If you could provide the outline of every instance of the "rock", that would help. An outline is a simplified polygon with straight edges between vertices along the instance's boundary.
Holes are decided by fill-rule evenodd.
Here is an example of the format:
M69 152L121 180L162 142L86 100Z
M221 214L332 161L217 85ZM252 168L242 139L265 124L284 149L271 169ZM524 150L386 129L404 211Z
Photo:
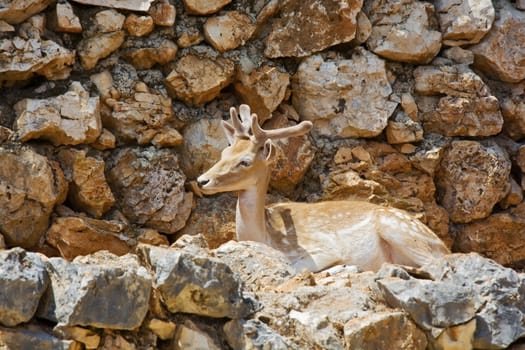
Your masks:
M244 103L249 105L253 113L257 114L259 118L259 122L262 124L272 116L272 112L276 110L285 97L290 82L290 78L289 74L278 70L277 68L269 66L262 66L247 73L240 70L237 74L234 86L236 92Z
M152 18L155 25L162 26L170 27L175 24L176 16L176 8L171 4L167 1L159 1L153 4L148 13Z
M54 9L49 13L48 18L49 27L55 31L67 33L78 33L82 32L82 26L78 17L74 13L72 5L67 1L63 3L57 3Z
M4 20L0 20L0 32L14 32L15 30L15 28L11 25L5 21Z
M4 349L8 350L13 349L28 349L51 350L79 350L82 346L78 343L71 340L64 340L57 338L44 330L40 327L30 326L22 328L6 328L0 327L0 343Z
M328 47L351 41L355 36L357 24L356 18L362 7L362 0L349 2L333 0L316 0L312 2L305 2L298 0L288 0L280 4L279 12L272 24L272 29L266 41L265 55L270 58L287 57L304 57L323 50Z
M139 16L135 14L131 14L126 17L124 24L124 28L129 34L133 36L140 37L147 35L153 31L154 27L154 21L152 17L147 15L145 16Z
M65 200L67 192L67 183L58 164L51 162L46 158L38 154L29 147L15 145L0 147L0 158L2 162L0 169L0 230L8 247L17 246L28 248L36 246L47 229L51 213L56 205L61 203Z
M68 260L72 260L78 256L88 255L102 250L106 250L116 255L120 256L129 252L131 248L126 242L124 233L125 225L116 221L108 220L100 220L79 216L67 216L54 218L46 234L46 239L49 244L59 250L62 257Z
M263 290L269 291L273 290L278 286L284 283L296 274L295 269L284 254L262 243L247 241L236 242L232 240L220 246L212 251L213 256L219 259L230 267L234 272L238 274L245 283L254 291Z
M111 350L115 349L122 350L138 350L135 344L127 340L122 335L118 334L107 334L104 338L102 346L96 350Z
M172 348L175 350L199 350L204 349L215 350L219 350L221 349L211 337L205 332L198 327L191 321L187 320L183 324L178 326L174 339L175 346Z
M183 48L187 48L192 46L197 45L204 41L204 36L198 31L190 33L185 32L181 34L181 35L177 41L177 45Z
M314 123L314 130L323 136L338 137L373 137L381 133L386 126L388 118L393 112L397 104L389 100L392 90L388 82L384 61L373 54L363 49L357 48L351 60L346 59L325 61L321 56L313 56L306 59L301 63L292 82L292 100L295 108L301 117Z
M241 12L235 11L228 11L224 15L208 18L203 27L205 39L219 52L229 51L245 44L250 38L255 30L255 26L249 16Z
M510 206L514 206L520 204L523 200L523 191L521 187L512 176L510 176L509 181L510 185L510 189L508 193L505 198L504 198L498 203L499 205L502 209L506 209L510 207Z
M185 151L181 156L181 165L185 173L190 178L196 178L214 165L220 158L222 150L228 146L228 142L222 126L222 119L201 119L185 127L183 133L184 147Z
M525 37L525 13L515 9L508 0L503 0L498 3L498 8L497 18L492 25L491 29L481 42L468 48L474 53L474 67L480 70L489 76L495 79L507 82L518 82L525 79L525 67L523 64L523 59L525 52L521 44Z
M26 39L17 36L12 39L0 39L0 86L7 81L23 81L27 80L34 74L42 75L49 80L59 80L67 78L75 61L75 52L69 50L50 40Z
M223 327L228 344L234 349L246 349L261 350L265 349L280 350L286 350L290 349L290 346L284 338L270 328L264 323L258 320L246 320L245 319L228 321Z
M5 240L3 236L3 235L0 234L0 250L3 250L7 248L6 243L5 245Z
M2 126L0 126L0 144L1 144L11 139L14 133L12 130L6 127Z
M472 319L472 320L464 324L456 326L451 327L447 329L436 339L433 342L434 347L438 349L473 349L473 345L472 342L474 338L474 334L476 330L476 319Z
M525 334L525 328L522 321L525 313L525 279L514 270L500 266L493 261L482 257L474 253L468 254L453 254L425 265L422 270L428 272L431 278L435 280L450 283L457 286L462 285L473 289L481 301L481 307L476 314L476 330L474 335L473 348L480 349L490 349L505 348Z
M216 318L226 317L231 318L242 318L254 312L258 306L256 301L243 296L242 281L226 264L215 259L200 255L193 255L177 249L142 245L138 249L141 258L154 275L154 281L156 288L160 293L162 302L171 313L181 312Z
M104 173L105 164L103 160L93 157L87 156L87 149L82 150L78 150L71 148L64 148L59 151L58 156L66 178L69 183L69 188L68 197L70 203L75 209L86 212L94 217L99 218L110 209L115 204L115 199L106 181Z
M387 126L385 130L386 137L389 144L399 144L422 141L423 137L423 129L420 123L414 121L404 113L402 112L396 114L393 120L389 120Z
M151 3L155 0L108 0L110 1L104 0L72 0L81 4L93 6L97 6L113 8L121 9L125 10L146 12L149 10Z
M130 330L140 326L148 310L148 305L151 289L151 277L145 268L141 266L133 255L118 257L108 252L99 252L85 257L78 257L72 262L68 262L61 258L50 258L47 262L47 269L51 282L50 287L44 295L37 316L55 322L60 326L89 326L98 328L121 329Z
M358 46L366 42L370 36L372 31L372 24L366 14L361 10L357 15L356 19L357 23L356 33L354 38L351 42L352 45Z
M175 57L178 51L178 46L172 41L167 39L159 38L146 41L145 43L130 41L126 41L123 45L124 49L123 58L130 63L138 70L151 68L156 64L165 65L174 60ZM146 48L141 46L146 45Z
M487 33L491 29L495 16L495 11L491 0L485 0L473 2L460 2L452 0L439 0L434 3L441 30L443 34L443 44L450 46L458 46L478 43Z
M422 350L427 348L427 340L425 335L404 313L395 311L396 312L384 312L376 313L366 316L349 320L344 326L344 331L345 345L347 349L379 349L420 349Z
M454 46L447 49L443 50L443 57L447 58L459 64L465 64L469 65L473 64L474 60L474 56L472 52L470 51L457 46Z
M501 111L504 121L503 127L503 131L510 137L515 140L522 139L525 135L525 101L523 97L517 96L506 98L501 102Z
M157 149L151 148L123 148L113 153L110 159L106 160L106 176L109 184L117 200L117 205L128 219L134 223L155 229L163 233L175 233L183 227L190 213L193 201L192 193L184 191L185 176L179 171L177 156L167 149Z
M94 68L99 60L108 56L120 47L124 41L125 37L125 32L121 30L108 33L100 33L88 38L82 40L78 45L78 52L83 68L87 70Z
M119 143L124 144L135 142L141 145L146 145L150 143L158 147L172 147L182 143L182 137L177 130L169 125L173 118L173 112L171 104L171 99L162 95L157 91L149 88L143 83L138 83L135 87L135 92L128 97L122 98L118 100L111 98L106 99L105 103L111 108L110 113L103 113L102 118L106 127L116 136Z
M364 2L364 10L372 23L372 31L367 41L367 47L376 54L390 60L409 63L422 64L430 62L439 52L441 47L441 34L437 29L434 17L434 6L429 3L412 0L374 0Z
M101 338L95 331L85 328L75 326L71 327L64 326L62 327L55 327L54 332L59 334L62 337L68 339L73 339L84 345L86 349L98 349L101 339Z
M94 142L90 144L92 147L96 149L101 151L110 149L114 149L116 144L116 139L114 135L108 130L104 128L103 127L101 133L99 136Z
M168 340L174 338L176 328L176 324L170 321L164 321L157 319L151 319L148 324L147 327L157 335L160 339L164 340Z
M54 2L51 0L40 0L36 1L26 0L15 0L11 1L2 3L2 8L0 8L0 20L3 20L10 24L19 24L21 23L30 17L42 11L49 5Z
M185 9L188 14L197 15L207 15L212 14L218 12L221 8L225 6L231 2L231 0L184 0Z
M96 13L94 17L95 30L99 33L110 33L120 31L123 27L126 18L127 17L115 10L111 9L108 10L104 10Z
M449 213L451 221L457 223L466 223L487 217L492 211L494 205L506 196L509 190L509 184L508 180L510 172L511 164L505 151L495 144L488 142L466 141L453 141L446 151L436 174L437 200Z
M222 89L227 86L232 82L234 70L233 62L228 59L220 57L214 60L207 58L194 55L186 55L178 60L175 65L175 69L166 77L166 87L170 95L190 105L198 106L210 101L217 97Z
M15 129L19 139L24 142L33 139L45 139L56 145L76 145L94 142L100 135L102 126L100 115L99 97L91 97L79 82L73 82L66 93L53 98L45 99L24 99L15 104L14 108L17 114Z
M30 321L37 309L40 300L49 282L44 263L39 254L27 252L21 248L12 248L14 249L0 251L0 292L3 296L0 300L0 324L9 327L13 327L19 324ZM2 333L0 330L0 344L3 344L2 339Z

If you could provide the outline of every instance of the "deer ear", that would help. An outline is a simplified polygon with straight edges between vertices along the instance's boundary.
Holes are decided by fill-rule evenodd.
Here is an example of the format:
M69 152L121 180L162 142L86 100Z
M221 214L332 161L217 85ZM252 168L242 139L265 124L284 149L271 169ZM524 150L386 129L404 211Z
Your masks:
M263 148L263 155L264 159L268 161L269 160L275 156L276 150L275 152L275 147L270 139L269 139L265 141Z
M229 123L223 120L222 122L222 126L228 140L228 142L231 146L233 144L235 131L234 127Z

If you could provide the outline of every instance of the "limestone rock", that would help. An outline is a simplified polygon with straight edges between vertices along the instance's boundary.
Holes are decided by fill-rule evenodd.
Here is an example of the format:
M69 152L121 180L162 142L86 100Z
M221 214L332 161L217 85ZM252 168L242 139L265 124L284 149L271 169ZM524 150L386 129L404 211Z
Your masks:
M153 20L155 25L162 26L170 27L175 24L176 16L176 8L171 4L167 1L161 1L154 3L148 12L150 16L151 16Z
M525 49L521 44L525 38L525 13L515 9L510 2L506 0L498 2L500 7L496 19L493 24L491 29L481 42L469 48L474 54L475 59L474 66L475 67L491 77L506 82L519 82L525 78L525 66L522 59L525 55Z
M525 328L523 324L523 319L525 312L525 280L522 275L511 269L502 267L491 260L484 258L477 254L452 254L441 259L437 259L423 267L422 270L428 272L431 278L436 281L446 282L457 286L461 285L473 289L480 299L481 307L476 314L476 330L474 335L473 348L486 349L506 348L512 343L525 334Z
M223 15L209 18L205 23L203 29L206 40L218 51L222 52L231 50L243 45L249 40L255 30L255 26L249 16L243 13L236 11L229 11Z
M199 350L203 349L214 350L219 350L221 349L217 343L211 338L209 334L199 328L194 322L187 320L182 324L178 326L174 339L175 346L172 348L175 350Z
M387 126L385 130L386 137L389 144L399 144L422 141L423 137L423 129L420 123L414 121L410 118L404 113L397 113L394 120L389 120Z
M506 196L509 190L509 185L508 181L511 165L506 152L497 145L492 143L482 143L475 141L453 141L445 153L436 176L437 196L438 201L448 212L452 221L456 223L466 223L487 217L491 212L494 205Z
M430 62L438 53L441 47L441 34L437 29L434 17L434 6L429 3L412 0L374 0L365 2L364 10L372 23L372 31L367 41L367 45L370 50L380 56L395 61L420 64Z
M79 216L71 216L67 217L60 217L54 218L46 234L46 239L48 243L59 250L62 257L68 260L72 260L78 256L91 254L101 250L106 250L116 255L120 256L129 252L131 248L125 241L123 233L125 225L115 221L100 220Z
M102 117L105 125L116 137L119 142L124 144L132 142L136 142L140 145L146 145L150 143L158 147L171 146L175 146L182 143L182 137L177 130L169 125L173 118L173 111L171 105L171 99L162 95L158 92L148 88L144 83L138 83L135 88L135 92L128 97L117 100L109 98L104 101L111 109L111 113L103 113Z
M155 0L94 0L72 0L81 4L93 6L97 6L113 8L121 9L125 10L146 12L149 10L151 3Z
M154 22L152 16L139 16L135 14L131 14L126 17L126 19L124 23L124 27L130 35L139 37L147 35L153 31L154 27Z
M314 123L314 130L323 136L338 137L373 137L381 133L386 126L388 118L393 112L397 104L389 100L392 90L388 82L384 61L373 54L363 49L357 48L351 60L325 60L320 56L313 56L304 60L300 65L292 83L292 100L295 108L301 117Z
M181 312L195 314L208 317L220 318L224 317L233 318L242 318L254 312L257 307L257 301L243 296L242 281L227 265L215 259L200 255L193 255L178 249L141 245L138 249L142 259L154 275L154 281L156 288L160 293L162 302L171 313Z
M204 36L198 31L193 31L195 32L188 33L186 32L181 34L177 41L177 45L183 48L187 48L192 46L197 45L204 41Z
M362 0L352 1L352 2L332 0L318 0L307 2L296 0L286 0L280 6L278 17L274 19L271 31L266 41L265 55L270 58L285 57L304 57L320 51L331 46L351 41L355 36L357 24L356 18L362 7Z
M223 327L228 344L234 349L246 349L261 350L269 348L273 350L286 350L290 349L290 346L284 338L261 321L252 319L248 320L240 319L242 320L232 320L226 323Z
M523 97L517 96L506 98L501 102L501 112L504 120L503 131L514 140L522 139L525 135L525 101Z
M18 328L6 328L0 327L0 344L6 349L28 349L51 350L78 350L82 346L75 341L69 340L63 340L56 337L39 327L29 326L28 327Z
M0 9L0 20L3 20L10 24L19 24L35 14L36 14L42 11L49 5L54 2L51 0L39 0L35 1L29 0L14 0L10 1L2 2L2 6Z
M53 98L45 99L23 99L13 106L17 114L15 129L20 140L25 141L33 139L42 139L50 141L55 145L74 145L94 142L100 134L102 128L100 114L99 97L91 97L79 82L73 82L66 93Z
M441 349L474 349L473 344L474 334L476 330L476 319L473 319L467 323L456 326L450 327L444 331L438 338L432 341L434 348Z
M148 328L151 330L163 340L167 340L172 339L175 334L176 326L176 324L170 321L163 321L159 319L152 319L148 324Z
M124 41L125 37L125 32L121 30L108 33L99 33L82 40L78 45L78 52L83 68L87 70L94 68L99 60L108 56L120 47Z
M75 60L75 52L69 50L50 40L40 40L35 38L29 39L24 39L16 35L13 39L0 39L0 86L7 81L23 81L28 79L34 74L42 75L49 80L59 80L67 78L71 70L70 66L74 64Z
M67 183L59 166L27 147L12 146L14 147L0 147L0 158L2 162L0 169L0 230L5 239L7 246L19 246L27 248L35 246L46 231L51 213L55 205L62 203L66 199L67 189Z
M177 61L174 70L166 77L166 87L171 96L181 100L187 104L191 105L198 106L210 101L219 95L220 91L231 83L233 78L234 68L233 62L228 59L220 57L214 60L205 57L201 57L194 55L186 55Z
M104 128L103 128L98 138L92 143L90 145L94 148L101 151L109 149L114 149L116 144L116 139L114 135L108 130Z
M175 57L178 51L177 45L171 40L159 38L142 42L127 41L123 44L124 52L122 57L137 69L147 69L151 68L156 64L165 65L174 60Z
M99 218L111 208L116 201L106 181L104 173L105 164L103 160L92 157L87 155L87 150L78 150L70 148L60 150L58 154L66 178L69 182L69 191L68 196L70 203L78 210L84 211L93 216Z
M86 328L73 326L71 327L64 326L62 327L54 327L54 333L58 333L60 335L64 338L69 339L73 339L84 345L86 349L98 349L101 339L101 337L94 331Z
M439 0L434 3L440 27L443 34L443 44L450 46L456 46L474 44L478 43L483 37L490 30L495 17L495 11L491 0L471 1Z
M523 191L521 187L512 176L509 178L510 188L510 189L508 193L505 198L504 198L498 203L499 205L502 209L506 209L510 207L510 206L514 206L520 204L523 200Z
M422 350L427 348L427 340L424 333L403 313L395 311L396 312L381 312L350 320L344 325L344 330L345 344L347 349L385 350L390 349L420 349Z
M193 200L192 194L184 191L185 176L180 172L176 155L167 149L141 148L122 148L112 154L111 158L106 161L106 177L117 200L117 205L128 219L135 223L156 229L164 233L175 233L183 227L190 213Z
M218 12L221 8L225 6L231 2L231 0L184 0L185 11L186 10L188 14L199 15L207 15L212 14Z
M95 28L96 32L101 33L110 33L114 32L119 31L123 28L124 22L126 18L124 15L117 11L112 9L103 10L95 14L94 19Z
M249 105L252 111L258 115L260 124L263 124L266 120L271 118L272 112L276 110L285 97L290 82L290 78L289 74L278 70L277 68L268 66L263 66L248 73L241 71L238 72L234 86L236 92L240 97L243 102Z
M133 255L127 255L119 257L107 252L99 252L88 256L76 258L73 262L68 262L61 258L50 258L47 262L47 269L52 283L44 296L37 316L56 322L61 326L90 326L98 328L123 329L131 330L140 326L148 310L148 303L152 286L151 277L145 268L141 266Z
M38 254L27 252L21 248L12 248L14 249L0 251L0 292L3 296L0 300L0 324L9 327L13 327L21 323L28 322L32 318L36 311L40 300L49 282L44 263ZM2 344L2 337L0 334L0 344Z
M67 1L63 3L57 3L55 8L52 10L48 16L49 27L55 31L69 33L78 33L82 32L82 26L79 19L74 12L71 4Z

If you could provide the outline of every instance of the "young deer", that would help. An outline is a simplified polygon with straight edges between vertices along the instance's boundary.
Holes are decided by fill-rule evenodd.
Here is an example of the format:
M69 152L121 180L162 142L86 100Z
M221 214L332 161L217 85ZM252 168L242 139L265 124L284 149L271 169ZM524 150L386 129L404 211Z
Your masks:
M387 262L418 267L433 258L448 254L449 250L428 227L402 210L377 205L361 201L331 201L312 203L300 203L296 202L275 204L265 208L265 197L268 187L270 175L269 165L275 152L271 140L302 135L312 129L312 123L303 120L299 125L273 130L264 130L259 127L257 114L250 114L250 107L242 104L239 109L240 119L235 108L230 109L231 121L222 123L230 144L222 153L221 159L210 169L196 180L201 192L207 194L230 191L238 191L236 218L236 239L262 242L284 253L299 272L304 269L316 272L338 264L356 265L365 270L377 270L383 263Z

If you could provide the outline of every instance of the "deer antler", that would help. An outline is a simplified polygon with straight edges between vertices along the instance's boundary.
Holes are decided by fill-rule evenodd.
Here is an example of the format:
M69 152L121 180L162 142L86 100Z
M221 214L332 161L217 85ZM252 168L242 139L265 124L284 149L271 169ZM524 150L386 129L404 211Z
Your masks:
M239 108L239 115L233 106L230 110L230 117L231 124L224 121L224 126L235 136L244 138L248 137L256 143L261 144L270 139L278 139L299 136L305 134L312 129L313 124L308 121L304 121L294 126L287 127L273 130L264 130L259 126L257 114L254 113L250 114L250 107L243 103Z

